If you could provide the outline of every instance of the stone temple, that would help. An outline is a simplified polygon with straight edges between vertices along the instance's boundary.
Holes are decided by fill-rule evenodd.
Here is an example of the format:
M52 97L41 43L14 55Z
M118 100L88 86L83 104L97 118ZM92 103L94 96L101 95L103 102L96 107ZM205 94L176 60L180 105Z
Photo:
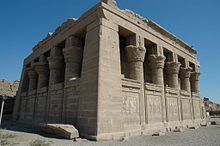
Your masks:
M140 16L129 10L122 10L117 7L116 1L112 0L103 0L85 13L78 19L69 19L56 29L54 33L49 33L46 38L41 41L32 49L32 53L24 60L20 86L17 95L13 116L14 120L20 122L37 126L40 123L61 123L72 124L78 129L81 136L89 139L100 140L117 139L124 136L132 136L144 134L151 134L162 131L170 131L180 128L187 128L196 127L206 124L206 118L204 104L199 93L199 70L200 64L196 57L196 50L157 24Z

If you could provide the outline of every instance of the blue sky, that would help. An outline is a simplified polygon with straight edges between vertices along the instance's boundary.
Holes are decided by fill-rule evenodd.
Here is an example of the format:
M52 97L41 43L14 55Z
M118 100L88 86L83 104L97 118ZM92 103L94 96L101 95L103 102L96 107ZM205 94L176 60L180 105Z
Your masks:
M208 97L213 100L220 103L220 41L220 0L214 0L158 0L118 0L119 7L124 9L127 8L147 18L156 22L183 40L197 49L198 53L198 57L201 63L201 95ZM46 36L49 31L54 31L56 27L68 18L77 18L87 10L100 1L98 0L21 0L0 0L0 51L0 79L6 79L12 81L20 78L20 74L22 67L23 60L31 51L32 47Z

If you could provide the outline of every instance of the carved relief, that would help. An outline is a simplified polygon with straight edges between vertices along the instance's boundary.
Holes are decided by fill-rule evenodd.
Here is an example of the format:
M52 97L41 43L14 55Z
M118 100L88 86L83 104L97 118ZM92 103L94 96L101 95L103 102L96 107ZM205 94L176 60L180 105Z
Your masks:
M168 117L170 121L173 121L178 120L178 111L177 98L168 98L168 113L169 117Z
M139 99L138 101L139 96L138 93L126 93L128 94L124 94L123 99L123 113L130 114L138 113L139 111Z
M196 119L197 119L201 118L200 111L200 105L199 101L194 100L193 102L194 110L194 114Z
M162 112L161 107L161 98L156 96L149 96L148 101L148 107L149 121L156 122L162 121L161 120L161 110Z
M155 68L164 68L164 62L166 58L165 56L157 56L153 54L148 57L148 58L150 65L152 69Z
M183 78L190 78L192 68L190 67L185 68L181 67L180 70L180 77Z
M146 51L145 47L138 47L131 45L130 45L125 48L128 60L128 62L137 62L139 61L144 62L145 55Z
M199 79L200 73L198 72L192 72L191 75L192 80L195 81L199 81Z
M182 65L178 62L166 62L166 71L171 74L178 74L180 69L180 65Z
M183 114L182 112L183 116L183 120L191 119L191 115L190 104L190 100L188 99L182 99L182 108Z

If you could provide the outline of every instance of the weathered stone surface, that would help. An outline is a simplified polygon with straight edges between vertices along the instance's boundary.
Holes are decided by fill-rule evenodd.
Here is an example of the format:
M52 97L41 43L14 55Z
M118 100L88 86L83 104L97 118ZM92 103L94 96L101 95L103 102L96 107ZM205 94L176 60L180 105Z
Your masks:
M157 24L138 15L128 10L120 10L117 6L115 0L102 0L100 3L84 14L78 19L69 19L57 28L54 33L50 34L33 48L33 52L25 59L23 70L21 77L21 88L19 89L14 110L14 118L23 122L44 123L65 123L72 124L78 128L80 135L93 140L118 139L124 136L134 136L144 134L150 134L167 129L175 129L175 127L192 127L200 124L206 122L206 115L203 101L201 100L199 92L199 63L196 57L196 52L194 48L180 40Z
M13 83L12 83L8 81L3 79L4 80L0 80L0 96L4 96L3 95L11 97L15 97L16 95L17 89L18 91L19 81L17 80Z
M153 136L161 136L165 135L165 132L157 132L153 134L151 135Z
M209 98L204 98L205 109L207 113L208 111L209 113L209 115L212 116L216 115L220 115L220 104L210 101Z
M43 131L48 133L50 134L54 134L63 138L70 139L74 139L79 137L79 135L78 131L73 125L61 124L41 124L40 126Z
M175 132L183 132L184 131L183 128L176 128L172 131Z

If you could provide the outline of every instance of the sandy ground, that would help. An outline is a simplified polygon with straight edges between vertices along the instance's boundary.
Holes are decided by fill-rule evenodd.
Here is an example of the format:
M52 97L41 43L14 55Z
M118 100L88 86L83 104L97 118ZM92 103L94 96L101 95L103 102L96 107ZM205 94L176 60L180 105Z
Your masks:
M4 121L3 125L3 129L0 130L0 139L1 141L0 146L7 145L33 146L90 146L220 146L220 125L212 125L208 127L203 127L196 129L186 129L182 132L171 132L167 133L163 136L144 136L132 137L127 140L119 141L105 141L97 142L91 141L84 139L78 139L77 141L60 139L58 138L53 138L49 135L45 135L45 134L28 129L14 124L15 123L6 122ZM219 121L220 119L214 119Z

